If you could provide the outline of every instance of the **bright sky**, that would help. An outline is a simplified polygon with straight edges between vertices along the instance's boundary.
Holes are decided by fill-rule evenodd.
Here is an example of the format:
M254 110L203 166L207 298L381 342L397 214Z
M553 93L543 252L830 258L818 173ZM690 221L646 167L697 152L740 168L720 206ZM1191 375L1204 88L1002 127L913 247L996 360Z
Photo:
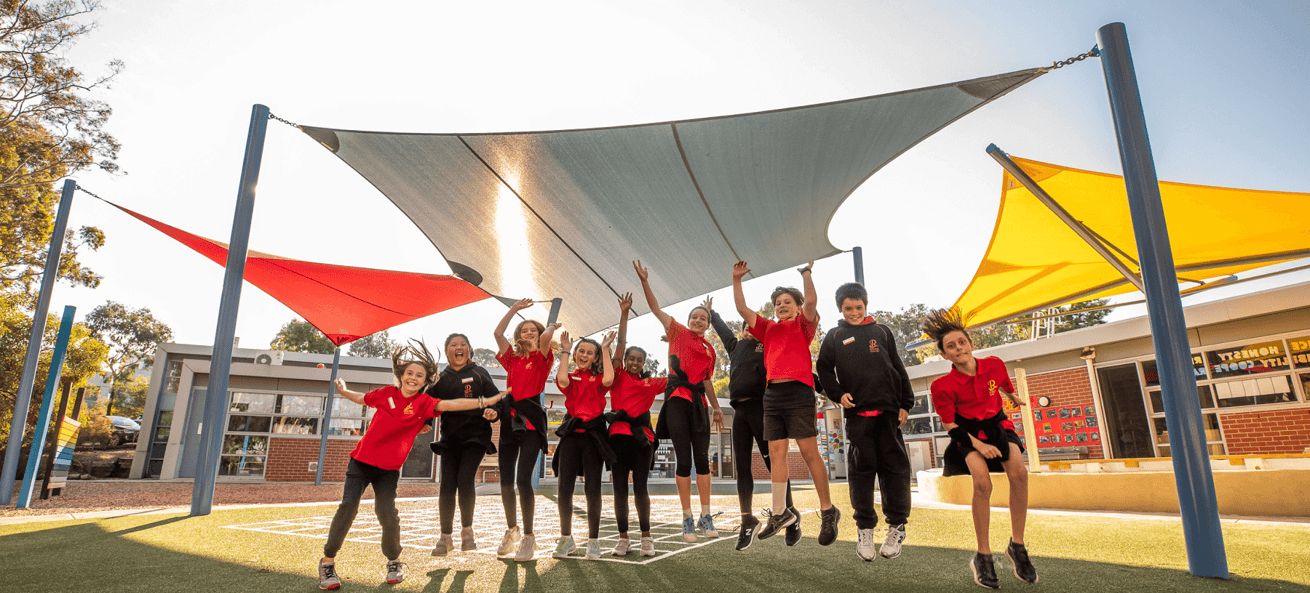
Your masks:
M107 199L202 236L228 241L251 106L258 102L296 123L349 129L418 132L495 132L596 127L732 114L887 93L1041 66L1091 49L1098 27L1117 20L1127 24L1160 179L1198 184L1310 192L1310 121L1304 106L1310 91L1310 5L1302 1L1210 2L792 2L419 2L405 3L104 0L97 30L68 56L86 74L95 75L111 57L128 64L111 89L96 94L115 108L108 128L121 142L124 177L82 172L79 183ZM996 215L1002 171L983 150L993 142L1012 155L1087 169L1121 172L1100 64L1090 59L1042 77L929 138L867 181L840 209L828 233L834 246L863 246L872 309L899 309L911 303L950 306L967 284L984 252ZM338 264L448 274L438 251L389 201L341 161L296 130L274 122L268 130L250 247L267 253ZM151 309L185 344L213 342L223 269L114 209L79 193L71 225L96 225L107 233L107 245L82 261L106 277L97 290L58 287L50 310L74 303L82 316L108 299ZM490 333L505 308L486 301L395 328L392 337L420 337L437 344L450 332L468 333L477 347L495 348ZM294 313L248 284L243 291L237 333L243 347L263 348ZM853 274L849 255L838 255L814 267L825 328L839 317L828 295ZM1305 272L1191 296L1184 304L1310 279ZM747 299L761 305L774 285L800 282L790 270L747 283ZM658 324L647 316L633 323L631 341L658 353ZM1234 220L1278 215L1278 204L1233 204ZM734 320L730 289L715 292L716 308ZM565 306L616 307L608 298ZM691 302L665 308L684 319ZM1116 318L1144 313L1140 306L1116 311Z

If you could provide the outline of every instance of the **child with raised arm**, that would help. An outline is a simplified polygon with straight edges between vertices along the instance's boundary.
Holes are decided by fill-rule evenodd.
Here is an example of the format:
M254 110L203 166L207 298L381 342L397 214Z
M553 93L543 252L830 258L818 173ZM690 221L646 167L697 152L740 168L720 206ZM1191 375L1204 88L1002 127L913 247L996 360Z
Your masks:
M750 272L746 261L738 261L733 268L734 302L751 333L764 344L765 364L768 382L764 397L764 434L769 446L772 462L771 475L773 507L765 510L766 524L757 535L762 541L800 520L798 513L786 507L786 489L789 466L787 460L789 439L795 439L814 483L821 507L820 545L831 545L836 539L841 511L831 504L826 465L818 449L815 421L816 408L814 378L809 346L816 332L819 316L815 303L816 295L811 275L812 262L799 270L803 280L804 294L794 288L778 287L771 296L778 322L758 316L746 303L741 279Z
M973 481L972 515L979 550L970 563L975 582L984 588L999 589L989 541L990 499L992 488L990 473L1004 471L1008 476L1012 532L1006 552L1014 566L1015 576L1026 583L1036 583L1039 577L1029 558L1023 539L1026 519L1028 492L1028 472L1023 460L1023 443L1003 410L1001 393L1019 406L1005 363L996 357L974 358L973 345L957 310L932 310L923 323L923 330L936 344L943 357L953 364L949 373L935 380L930 387L933 404L951 438L943 457L945 476L969 474Z
M676 465L675 480L683 512L682 534L685 542L692 543L697 539L696 530L708 537L717 537L711 510L711 481L708 451L711 427L720 432L723 427L723 415L713 389L712 378L717 353L704 336L709 327L709 311L702 307L693 308L685 326L662 311L648 281L649 271L638 260L632 263L641 283L648 307L664 328L668 343L669 373L663 406L660 412L655 433L657 438L670 440L674 448ZM691 505L691 471L694 463L697 472L696 483L701 508L698 522L694 517ZM714 411L706 417L709 409Z
M632 293L627 293L619 299L620 318L613 363L616 368L614 381L610 393L611 411L605 416L610 425L609 443L617 461L612 467L612 481L614 489L614 503L619 539L612 553L616 556L625 556L632 550L629 535L628 480L631 475L641 537L639 553L643 556L655 556L655 549L650 524L650 498L647 486L654 453L658 446L651 423L651 409L657 396L665 390L668 378L654 378L645 369L647 354L645 350L636 346L626 347L627 322L632 303Z
M568 331L561 333L562 354L555 382L565 397L566 416L556 433L560 438L553 457L554 470L558 478L558 503L561 534L553 557L566 558L576 547L571 532L573 513L573 496L576 479L580 474L585 478L584 491L587 505L588 535L586 559L600 560L599 529L602 504L601 495L603 465L608 462L612 467L616 459L608 444L605 415L606 395L614 381L614 371L608 349L615 335L609 333L600 344L590 339L582 339L572 354L577 369L569 371L569 352L572 345Z
M350 455L342 501L334 515L319 567L319 587L324 590L337 590L341 584L335 570L335 558L356 516L361 496L368 486L373 486L375 511L382 528L381 543L386 559L386 583L395 584L404 581L404 564L398 560L401 552L399 516L395 504L396 491L402 466L426 421L448 411L472 410L496 404L504 394L500 393L488 398L464 399L447 401L430 398L422 392L436 375L436 362L421 341L392 352L393 370L400 386L387 386L365 393L350 390L343 378L336 379L338 394L350 401L376 409L366 431Z
M741 515L741 522L736 550L743 551L750 547L761 522L753 516L752 504L754 485L751 450L753 445L758 449L767 469L772 468L768 444L764 437L763 423L764 415L763 399L767 383L764 359L764 346L744 328L740 336L736 335L712 306L712 299L706 298L703 305L711 313L711 324L730 358L730 375L729 384L730 404L735 412L731 431L737 489ZM796 522L786 528L785 541L788 546L796 545L802 536L800 522ZM786 508L794 510L791 488L787 481Z
M915 401L910 380L898 353L896 341L890 329L866 315L867 291L860 283L847 283L836 289L836 303L842 318L823 340L815 367L827 397L844 407L850 469L849 491L858 533L857 556L869 562L879 554L888 559L899 557L906 534L906 524L911 508L911 467L900 428L905 424ZM888 530L881 550L875 550L874 532L878 519L874 504L875 478L880 486Z
M551 340L558 324L547 327L535 320L524 320L514 328L512 342L504 337L510 321L518 313L532 306L532 299L523 299L513 305L499 323L494 333L498 345L497 360L507 372L507 384L515 395L502 400L498 410L500 422L498 462L502 500L508 528L497 552L502 556L514 553L516 562L532 561L535 552L535 539L533 529L535 502L532 474L540 453L545 451L547 440L547 418L540 398L554 362ZM518 500L522 510L523 524L520 531L515 512L515 488L517 484Z

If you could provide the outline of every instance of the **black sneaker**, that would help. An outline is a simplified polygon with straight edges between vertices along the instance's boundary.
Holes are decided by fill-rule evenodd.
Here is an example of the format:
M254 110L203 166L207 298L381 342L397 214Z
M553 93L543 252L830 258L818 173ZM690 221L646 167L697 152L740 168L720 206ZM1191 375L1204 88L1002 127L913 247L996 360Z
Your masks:
M1029 558L1026 548L1023 544L1016 544L1011 540L1006 549L1006 555L1010 560L1014 566L1015 576L1022 581L1031 584L1037 583L1038 579L1037 573Z
M1000 588L996 574L993 560L991 556L977 553L970 563L970 567L974 577L975 582L982 587L995 590Z
M753 541L756 531L760 525L760 521L750 514L742 515L741 525L739 529L739 535L735 549L738 551L743 551L749 548Z
M821 526L818 538L818 544L825 546L830 545L836 540L838 533L838 524L841 514L839 508L832 506L827 510L820 512L821 518Z
M787 546L794 546L800 542L802 536L801 523L798 519L798 521L786 528L785 537L785 542ZM793 507L789 507L789 511L799 518L801 514Z
M775 534L780 530L785 528L795 523L799 520L799 516L792 513L789 509L785 509L779 514L773 514L771 510L766 508L764 514L766 521L764 527L759 530L756 537L761 540L767 539Z

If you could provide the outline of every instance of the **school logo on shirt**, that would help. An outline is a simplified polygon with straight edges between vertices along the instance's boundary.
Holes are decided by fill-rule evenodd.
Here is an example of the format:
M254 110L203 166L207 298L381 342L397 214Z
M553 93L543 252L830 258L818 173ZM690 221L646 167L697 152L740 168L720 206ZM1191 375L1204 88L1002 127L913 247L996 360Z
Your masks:
M414 408L412 403L407 405L402 412L403 415L411 415L415 414Z
M531 369L533 365L533 362L530 361L526 363L525 368L526 369Z
M594 382L597 378L597 377L593 375L594 376L589 377L589 382Z
M469 385L465 385L464 391L464 395L467 396L472 396L472 387L470 383Z
M994 380L989 380L988 385L988 391L989 395L995 395L997 390L997 382Z
M762 342L758 343L756 348L756 352L763 352L764 350L764 346Z
M869 349L871 353L880 353L880 348L878 344L876 339L869 339Z

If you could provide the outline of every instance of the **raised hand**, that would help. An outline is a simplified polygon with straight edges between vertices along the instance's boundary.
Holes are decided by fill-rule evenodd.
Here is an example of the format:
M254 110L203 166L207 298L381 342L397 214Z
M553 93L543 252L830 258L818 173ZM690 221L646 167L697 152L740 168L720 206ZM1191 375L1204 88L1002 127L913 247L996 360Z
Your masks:
M511 306L511 310L515 312L530 308L533 304L532 298L525 298L516 302Z
M703 302L701 306L705 308L708 311L713 311L712 304L712 297L707 296Z
M622 314L626 317L632 306L633 300L630 292L620 296L618 303Z
M604 337L601 344L603 348L608 348L612 343L616 335L615 332L608 332Z
M738 261L733 268L733 280L739 280L751 272L746 261Z
M560 344L561 348L566 355L572 351L572 342L569 334L567 330L560 333Z
M797 269L797 271L803 274L805 270L806 271L812 271L813 266L814 264L814 260L810 260L806 266Z
M636 260L632 262L635 270L638 276L642 283L648 282L648 278L649 270L641 265L640 260Z

